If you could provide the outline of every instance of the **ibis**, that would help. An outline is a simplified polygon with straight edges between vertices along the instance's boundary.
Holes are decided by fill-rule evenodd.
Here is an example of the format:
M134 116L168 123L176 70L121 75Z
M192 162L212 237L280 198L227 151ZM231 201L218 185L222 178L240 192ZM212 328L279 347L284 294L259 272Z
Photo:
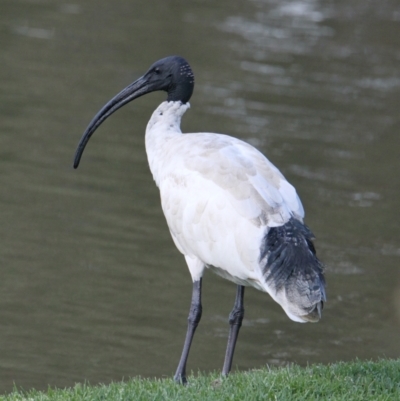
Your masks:
M184 58L177 56L170 56L155 62L145 74L129 85L103 106L90 123L81 139L75 154L74 168L78 167L83 152L88 141L97 128L118 109L137 98L153 91L165 91L168 98L155 109L148 123L145 134L145 144L150 170L160 191L161 204L171 236L178 250L183 254L190 272L193 284L187 331L182 353L174 378L179 383L187 383L186 366L193 337L202 315L201 291L204 270L209 269L238 285L233 308L229 316L229 334L222 373L225 377L230 372L236 343L244 315L244 290L247 285L267 293L279 304L290 319L296 322L317 322L321 317L321 313L326 298L323 265L316 256L312 231L303 223L304 209L295 189L272 163L258 150L242 140L226 135L206 132L182 134L180 127L181 118L190 107L189 103L194 87L194 75L190 66Z

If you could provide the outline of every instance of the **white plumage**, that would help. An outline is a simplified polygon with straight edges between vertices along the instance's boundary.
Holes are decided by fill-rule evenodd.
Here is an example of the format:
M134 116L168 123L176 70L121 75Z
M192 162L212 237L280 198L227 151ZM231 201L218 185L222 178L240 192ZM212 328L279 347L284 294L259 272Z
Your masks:
M161 89L168 93L168 99L155 110L147 126L145 139L149 165L155 181L160 190L162 208L175 245L184 256L193 279L193 290L186 337L180 361L175 376L176 381L186 384L186 365L193 336L202 314L201 298L202 276L205 268L209 268L225 278L237 284L236 300L229 318L230 330L222 374L227 375L231 368L235 346L244 315L243 299L245 286L251 286L270 294L273 299L280 304L290 319L299 322L318 322L325 299L325 285L322 266L316 256L312 233L303 223L304 211L300 200L294 188L265 156L249 144L227 135L207 133L182 134L180 127L181 118L188 108L194 85L194 76L187 61L175 55L155 62L145 74L119 93L102 108L90 123L79 144L75 157L74 168L78 166L84 149L92 134L103 121L125 104L147 93Z
M221 134L207 133L182 134L180 127L181 118L190 106L179 101L173 102L164 101L154 112L147 126L145 140L149 165L155 181L160 190L162 208L175 245L185 257L194 282L202 277L205 267L210 267L213 271L237 284L251 286L268 293L280 304L291 319L300 322L304 320L290 312L290 306L283 296L279 297L265 280L259 260L261 243L268 227L282 226L293 216L300 220L304 217L304 211L300 200L294 188L265 156L252 146L236 138Z

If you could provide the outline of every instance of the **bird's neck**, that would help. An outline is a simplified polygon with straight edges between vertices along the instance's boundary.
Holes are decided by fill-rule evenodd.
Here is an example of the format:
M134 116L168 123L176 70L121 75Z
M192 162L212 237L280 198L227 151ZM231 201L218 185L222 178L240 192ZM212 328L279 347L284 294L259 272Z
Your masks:
M179 101L166 101L161 103L153 113L147 125L145 139L146 150L148 158L150 169L157 184L158 183L159 173L167 159L168 149L168 143L172 138L182 134L180 127L181 118L182 116L190 106L189 103L183 104Z

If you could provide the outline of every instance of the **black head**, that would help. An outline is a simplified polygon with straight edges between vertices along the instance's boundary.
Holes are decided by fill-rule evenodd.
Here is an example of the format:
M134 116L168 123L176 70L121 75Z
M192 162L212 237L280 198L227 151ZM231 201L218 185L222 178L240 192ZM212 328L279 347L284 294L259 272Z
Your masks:
M98 112L89 125L83 135L76 151L74 162L74 168L78 167L84 149L91 136L94 132L110 115L123 106L133 100L148 93L155 91L167 91L167 101L180 101L183 103L187 103L192 95L194 87L194 76L190 66L184 58L177 56L169 56L154 63L144 75L128 86L113 98Z
M145 74L143 78L147 79L149 85L154 85L155 89L152 90L165 90L168 94L167 101L181 101L183 104L189 101L194 89L194 75L189 64L184 58L177 56L169 56L154 63Z

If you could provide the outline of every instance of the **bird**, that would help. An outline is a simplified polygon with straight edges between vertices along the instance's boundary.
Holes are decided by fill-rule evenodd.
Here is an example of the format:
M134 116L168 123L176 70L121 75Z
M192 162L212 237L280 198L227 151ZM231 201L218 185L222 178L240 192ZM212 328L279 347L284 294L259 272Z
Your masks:
M192 280L192 293L186 335L182 352L174 378L177 383L187 384L186 366L194 334L202 315L202 302L201 298L203 274L207 268L237 285L233 309L229 315L229 333L222 373L223 377L228 375L232 367L233 356L244 315L244 290L247 285L267 293L279 304L290 319L296 322L318 322L326 299L324 265L317 257L313 241L315 236L304 222L304 209L295 189L275 166L256 148L237 138L223 134L203 132L183 134L180 128L181 118L190 106L189 102L194 90L194 74L188 62L181 56L170 56L161 59L152 64L145 74L126 87L104 105L91 121L80 140L74 157L74 168L78 167L85 147L95 130L112 114L126 104L150 92L163 91L167 93L167 99L156 108L148 122L145 134L145 146L151 173L160 192L161 204L171 236L177 248L184 255Z

